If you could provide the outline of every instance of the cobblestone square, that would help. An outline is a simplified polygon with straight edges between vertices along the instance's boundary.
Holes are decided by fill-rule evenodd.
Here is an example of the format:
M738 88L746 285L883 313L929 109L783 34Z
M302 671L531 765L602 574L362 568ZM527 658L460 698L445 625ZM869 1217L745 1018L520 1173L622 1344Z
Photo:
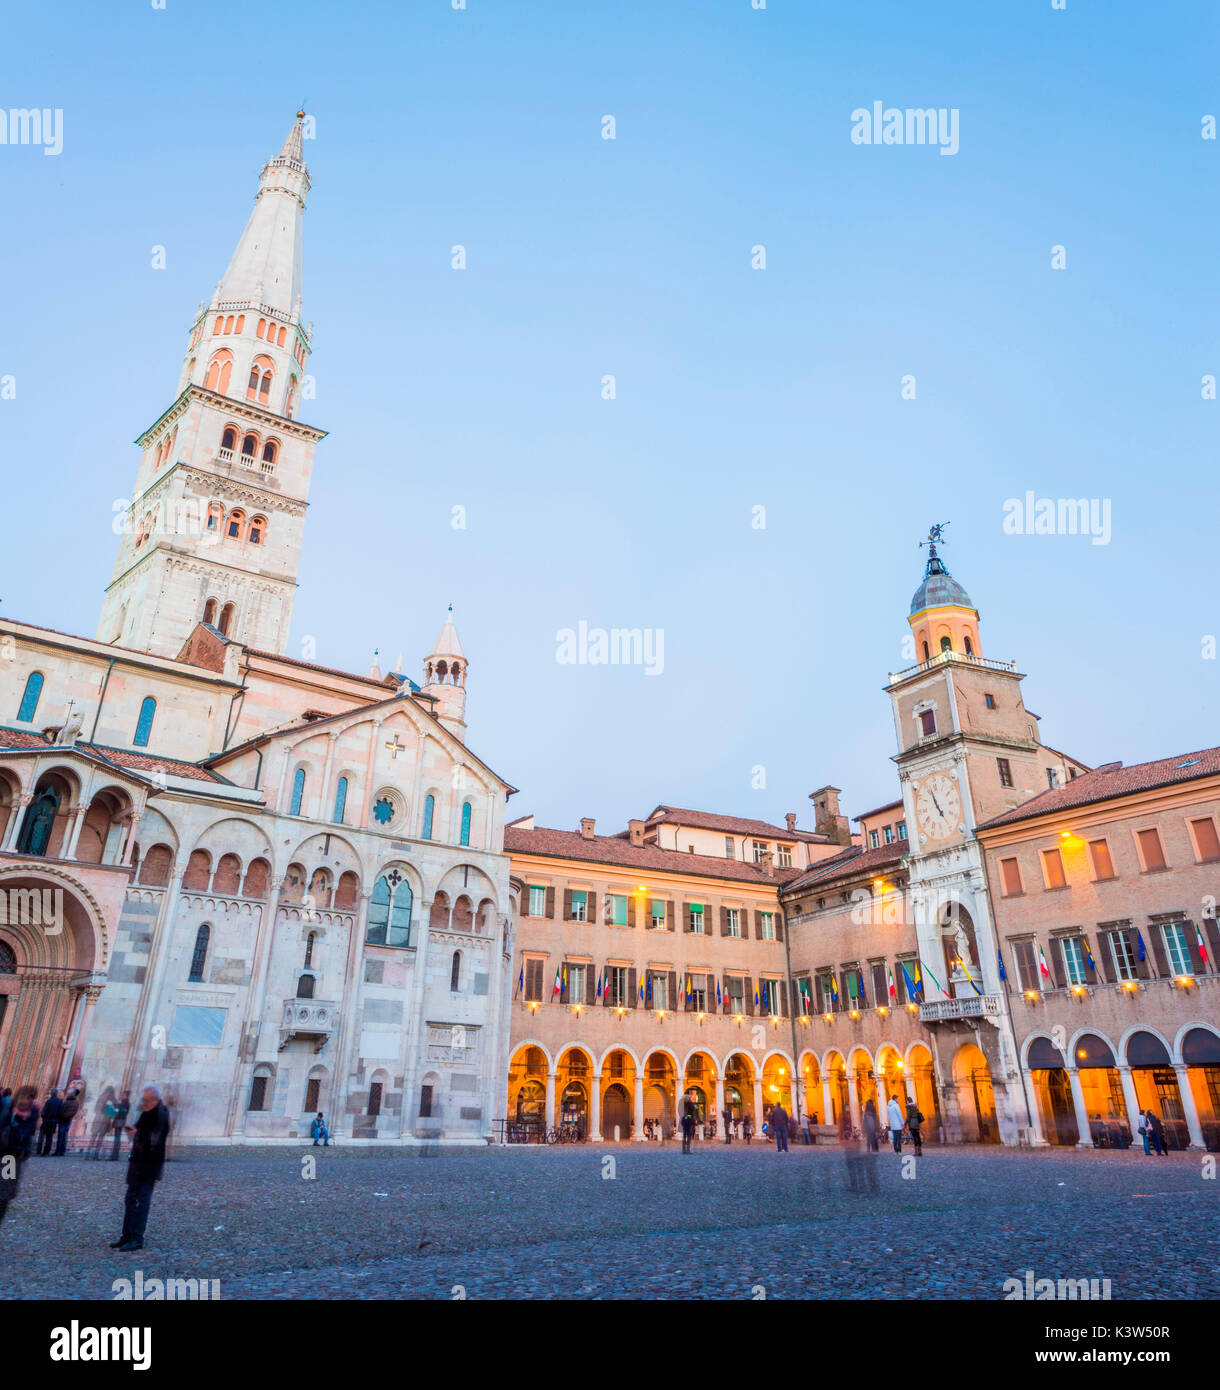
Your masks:
M18 1196L1 1228L5 1298L111 1299L119 1277L218 1279L221 1299L385 1298L642 1299L1000 1299L1008 1277L1110 1279L1112 1299L1213 1299L1220 1295L1220 1185L1203 1177L1206 1156L929 1147L904 1180L897 1155L876 1156L877 1193L850 1191L847 1157L836 1147L795 1148L785 1157L762 1145L698 1145L689 1157L667 1145L516 1147L423 1154L380 1148L182 1149L167 1166L154 1198L146 1248L132 1256L108 1250L120 1229L126 1164L31 1158ZM316 1176L303 1177L306 1159L316 1159Z

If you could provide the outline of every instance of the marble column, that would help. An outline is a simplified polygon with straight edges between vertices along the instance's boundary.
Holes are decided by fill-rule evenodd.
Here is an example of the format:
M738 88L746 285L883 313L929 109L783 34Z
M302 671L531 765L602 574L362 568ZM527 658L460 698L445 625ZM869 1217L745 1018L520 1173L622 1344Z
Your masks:
M823 1100L823 1110L821 1123L829 1125L834 1124L837 1118L834 1114L831 1077L827 1074L823 1076L822 1082Z
M753 1104L754 1108L753 1123L755 1135L758 1136L763 1119L763 1091L761 1073L757 1073L755 1078L753 1090Z
M589 1136L590 1142L598 1143L602 1142L602 1136L600 1131L601 1111L601 1073L595 1071L592 1076L590 1090L590 1111Z
M545 1126L548 1131L555 1126L556 1083L557 1077L555 1072L548 1070L546 1085L545 1114Z
M1079 1133L1077 1148L1092 1148L1093 1144L1087 1110L1083 1095L1079 1072L1076 1068L1068 1068L1068 1075Z
M1134 1144L1138 1139L1138 1131L1141 1115L1139 1103L1136 1093L1132 1072L1130 1066L1121 1066L1117 1068L1123 1093L1127 1116L1127 1121L1131 1131Z
M1205 1150L1206 1146L1188 1073L1188 1069L1185 1065L1175 1064L1174 1068L1190 1140L1189 1149L1194 1150Z
M637 1069L634 1084L634 1111L633 1118L635 1129L635 1139L641 1142L645 1141L644 1128L644 1101L643 1078Z

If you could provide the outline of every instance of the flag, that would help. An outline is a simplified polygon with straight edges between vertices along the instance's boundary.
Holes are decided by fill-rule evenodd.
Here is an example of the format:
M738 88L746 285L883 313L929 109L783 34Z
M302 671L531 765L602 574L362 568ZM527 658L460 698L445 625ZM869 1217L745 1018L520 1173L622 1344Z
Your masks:
M972 977L968 972L964 972L967 980L976 995L981 997L981 991L974 981Z
M896 986L891 966L887 969L888 979L888 994L891 1002L896 1001L896 994L897 996Z
M723 1003L723 999L720 982L716 981L716 998L718 1007L722 1007Z
M561 976L560 969L557 967L553 992L553 997L561 992Z
M514 993L514 998L516 998L518 993L520 993L524 985L524 969L522 963L519 979L517 983L517 987Z
M600 971L597 978L596 996L599 1000L603 998L603 981Z
M758 1008L760 1002L759 997L758 987L755 983L753 994L753 1003L755 1008Z
M1143 937L1141 932L1137 927L1137 937L1138 961L1142 963L1146 958L1146 949Z
M1007 982L1007 974L1000 949L997 946L997 957L999 976L1001 982Z
M689 973L686 978L685 998L685 1002L689 1005L692 999L693 991L692 982Z
M1209 964L1206 948L1203 935L1200 926L1196 924L1197 943L1201 959L1205 965Z
M868 1007L868 1002L865 990L865 984L863 971L858 971L859 981L859 995L861 1006Z
M1091 972L1096 973L1096 967L1087 936L1082 934L1081 940L1084 958Z
M1041 944L1039 944L1039 967L1042 977L1048 979L1051 977L1051 972L1047 964ZM1140 958L1143 959L1142 948L1142 939L1141 941L1141 954Z
M644 987L644 983L640 984L641 994L641 999L642 997L650 1008L652 1004L653 986L651 973L647 978L647 992L645 998Z
M933 972L928 967L922 967L922 962L917 968L921 971L920 980L920 987L922 992L922 970L926 969L928 976L941 994L948 994L940 984Z
M832 971L829 976L831 998L833 1006L837 1007L839 997L834 973Z
M906 962L900 961L900 968L904 979L907 995L910 1001L915 1002L917 991L915 982L907 966Z

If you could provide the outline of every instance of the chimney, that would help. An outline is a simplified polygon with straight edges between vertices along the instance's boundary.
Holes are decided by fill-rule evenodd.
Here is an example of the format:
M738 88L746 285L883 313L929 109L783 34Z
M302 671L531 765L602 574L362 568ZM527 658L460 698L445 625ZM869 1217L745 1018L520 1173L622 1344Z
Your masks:
M644 835L645 825L643 820L633 819L628 822L630 844L634 846L642 846L644 842Z
M797 818L796 813L789 812L785 814L785 820L789 833L795 833L796 829L796 822Z
M580 833L582 837L587 840L591 840L595 837L594 834L595 818L581 818L580 827Z
M827 785L810 794L810 799L814 802L815 824L815 831L836 843L847 845L851 843L850 826L847 817L841 814L839 808L839 797L841 789Z
M769 877L774 875L774 852L769 849L762 853L761 857L758 862L758 867Z

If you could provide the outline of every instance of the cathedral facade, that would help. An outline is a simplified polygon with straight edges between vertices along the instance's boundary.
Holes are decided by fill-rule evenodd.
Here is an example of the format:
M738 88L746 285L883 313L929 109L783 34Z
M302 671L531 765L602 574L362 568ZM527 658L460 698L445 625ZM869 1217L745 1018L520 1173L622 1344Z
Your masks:
M0 874L0 1073L40 1089L83 1081L88 1112L118 1090L156 1078L176 1109L184 1138L222 1142L294 1140L322 1110L336 1136L407 1143L477 1143L491 1134L512 948L508 863L501 850L508 783L466 747L467 662L450 613L414 681L400 674L342 672L285 656L315 446L325 432L302 422L312 331L301 320L302 221L309 184L300 113L281 151L262 171L252 214L213 298L195 314L173 404L142 434L138 476L95 639L4 621L0 777L4 830Z

